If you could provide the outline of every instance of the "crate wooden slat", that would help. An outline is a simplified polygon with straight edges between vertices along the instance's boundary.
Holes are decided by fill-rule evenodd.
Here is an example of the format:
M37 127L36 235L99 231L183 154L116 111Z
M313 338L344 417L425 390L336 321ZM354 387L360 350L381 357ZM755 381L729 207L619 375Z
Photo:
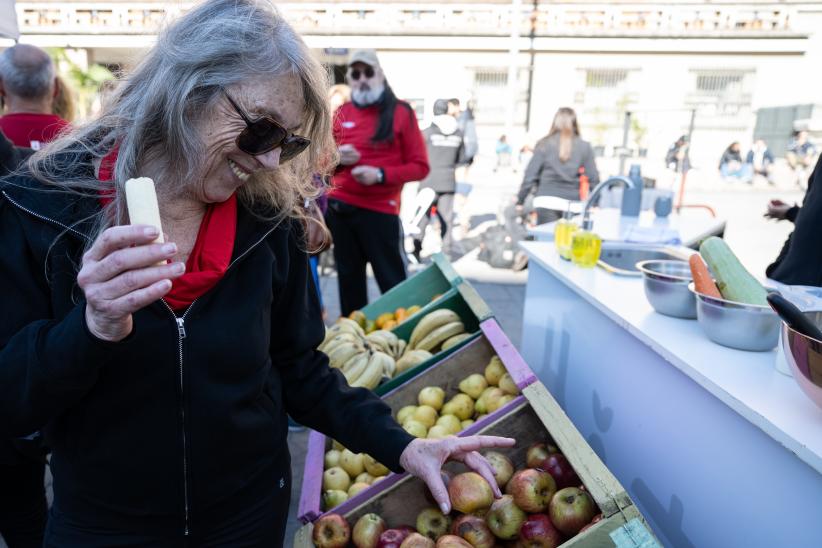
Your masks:
M462 379L473 373L482 373L493 355L498 355L520 390L535 382L536 378L505 334L495 319L491 318L480 324L482 335L473 339L453 354L444 358L412 379L383 396L383 400L391 407L394 413L406 405L416 405L418 391L427 386L438 386L446 390L446 400L459 392L458 385ZM304 481L298 508L298 517L304 522L313 521L321 515L321 491L324 455L331 441L318 432L311 432L304 468ZM494 417L505 412L506 406L471 426L465 432L470 433L493 421ZM336 512L371 496L369 488L337 507ZM396 475L392 474L385 481L389 481ZM516 404L512 401L509 406Z
M557 410L558 406L542 384L536 381L524 389L523 394L508 406L506 413L482 424L478 423L465 431L464 435L479 433L515 437L518 443L515 448L499 450L511 458L516 468L523 466L527 449L532 443L552 438L571 463L603 515L603 519L585 532L564 543L563 547L585 548L611 546L628 546L659 547L658 543L636 507L617 481L593 452L565 415ZM390 527L413 524L418 513L424 508L432 506L425 496L427 489L422 481L407 474L400 474L392 482L376 486L370 496L341 512L352 525L365 513L373 512L382 516ZM312 524L306 524L295 536L294 543L299 548L311 547ZM645 542L628 544L614 539L624 538L637 539L627 532L635 533L642 530ZM465 471L464 466L458 463L448 463L445 468L454 473Z

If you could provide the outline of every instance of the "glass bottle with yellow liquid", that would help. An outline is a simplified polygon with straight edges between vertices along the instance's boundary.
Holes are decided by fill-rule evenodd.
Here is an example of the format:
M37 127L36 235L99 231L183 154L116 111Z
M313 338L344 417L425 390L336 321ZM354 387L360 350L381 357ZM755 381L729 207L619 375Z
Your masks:
M573 233L571 239L571 262L579 266L586 268L592 268L597 264L601 251L602 241L600 237L591 231L593 223L589 218L585 217L582 222L581 228Z
M573 215L570 210L570 203L567 210L564 214L563 218L556 222L554 230L554 239L557 250L561 258L567 260L571 260L571 241L573 233L579 228L572 219Z

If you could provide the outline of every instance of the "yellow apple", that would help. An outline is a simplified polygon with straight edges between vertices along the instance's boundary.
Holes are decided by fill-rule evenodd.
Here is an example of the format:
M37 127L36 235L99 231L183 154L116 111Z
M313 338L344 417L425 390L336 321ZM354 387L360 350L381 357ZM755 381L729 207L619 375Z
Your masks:
M498 386L500 379L506 372L505 368L498 356L493 356L484 371L484 377L489 385Z
M337 451L341 451L346 448L339 442L335 440L332 440L332 449L339 450Z
M327 469L332 468L339 465L341 453L339 450L333 449L328 451L325 455L324 460L324 468Z
M412 416L417 407L413 405L409 405L402 408L398 411L396 420L399 424L403 424L406 420Z
M505 373L500 379L498 386L504 392L509 395L517 396L520 392L513 379L509 373Z
M446 428L451 434L455 434L462 430L460 419L454 415L442 415L436 422L435 426L442 426ZM430 430L429 432L429 438L430 436Z
M431 439L444 438L453 434L449 429L442 425L433 425L429 430L427 434L427 438Z
M323 490L326 491L332 490L347 491L351 483L348 473L342 467L334 467L327 470L323 473Z
M371 456L366 454L364 457L364 464L366 471L374 477L383 476L389 473L389 469L377 461Z
M329 510L339 505L348 500L348 495L346 491L340 490L327 490L323 495L323 499L325 510Z
M425 425L417 421L413 420L408 420L403 424L403 428L410 434L415 437L420 438L425 438L427 434L428 429Z
M354 483L363 483L370 484L373 482L374 478L371 474L367 472L363 472L363 473L359 475L354 479Z
M473 399L477 399L488 386L488 384L484 376L480 374L473 374L463 379L459 384L459 390Z
M445 397L445 392L442 388L429 386L422 389L418 395L418 403L422 406L429 406L438 411L442 408Z
M361 491L371 486L367 483L353 483L349 488L347 493L349 498L354 496Z
M363 454L359 453L356 454L347 449L341 452L340 461L340 467L344 469L352 479L365 471Z
M456 416L461 420L466 420L472 417L474 413L474 402L468 395L461 393L454 396L450 402L454 404L453 413L449 413Z
M412 419L423 424L428 428L429 428L435 424L438 417L437 410L430 406L426 405L421 405L413 412Z
M472 425L475 421L471 419L469 419L461 421L461 429L465 429Z
M484 400L487 412L488 413L492 413L500 407L500 399L505 395L503 391L499 388L495 388L485 396Z

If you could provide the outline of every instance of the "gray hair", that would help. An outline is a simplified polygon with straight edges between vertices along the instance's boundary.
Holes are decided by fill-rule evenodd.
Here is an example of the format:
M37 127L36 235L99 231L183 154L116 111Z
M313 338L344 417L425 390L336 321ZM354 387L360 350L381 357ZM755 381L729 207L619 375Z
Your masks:
M50 95L53 89L55 74L55 66L47 53L34 46L23 44L18 44L7 49L0 53L0 78L6 91L11 95L26 99L41 99Z
M98 217L98 234L113 222L122 223L126 217L123 185L128 178L139 176L139 167L148 161L164 166L162 181L179 181L179 185L192 185L206 161L206 151L197 131L198 123L211 115L217 102L222 99L220 90L254 79L294 75L301 80L304 106L301 132L313 141L308 150L272 172L253 179L238 191L238 198L257 212L267 210L266 218L279 222L288 217L303 218L303 200L319 193L312 181L312 173L327 173L336 157L331 134L331 118L326 100L327 74L314 58L301 38L268 0L207 0L184 15L161 33L156 44L127 78L120 82L97 119L74 130L46 146L29 160L29 169L38 180L73 191L90 193L111 192L112 182L99 182L89 170L89 155L98 161L117 149L117 159L113 171L113 183L117 190L114 201ZM158 193L169 192L158 185Z

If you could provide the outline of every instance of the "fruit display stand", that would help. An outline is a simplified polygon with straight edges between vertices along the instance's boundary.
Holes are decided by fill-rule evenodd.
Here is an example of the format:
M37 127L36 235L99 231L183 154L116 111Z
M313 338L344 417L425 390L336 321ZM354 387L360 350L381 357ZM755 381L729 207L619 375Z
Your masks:
M408 341L415 327L425 315L435 310L443 308L454 310L465 325L466 332L475 335L444 351L439 352L429 359L389 380L378 387L375 391L378 395L383 395L404 383L444 358L452 354L479 336L478 329L481 322L493 316L489 307L472 286L466 282L462 282L442 296L393 330L394 334L401 339Z
M626 492L574 427L557 403L539 381L524 388L523 394L507 406L504 413L476 423L460 435L482 434L513 437L518 441L515 447L498 451L509 457L517 468L524 466L526 449L532 444L552 439L569 461L602 514L602 519L561 545L565 547L602 547L606 546L651 548L660 546L644 519ZM365 513L374 513L382 517L390 527L413 525L419 512L433 505L427 496L427 489L421 481L407 474L398 474L388 478L369 490L368 497L352 499L353 504L335 509L352 524ZM301 548L312 548L313 524L308 523L295 534L294 546ZM465 467L458 463L448 463L445 468L453 474L465 471Z
M432 264L394 287L377 299L361 309L367 318L373 320L385 313L394 312L398 307L407 308L417 304L423 308L415 314L423 315L436 296L444 294L461 283L462 279L444 255L438 252L432 256Z
M480 324L480 333L466 342L462 347L383 396L383 400L391 407L395 417L398 410L408 405L417 405L417 394L426 386L438 386L446 392L446 400L459 392L458 385L461 380L474 373L482 374L487 364L494 355L498 356L520 391L534 382L536 378L494 318L490 318ZM322 515L321 502L324 453L331 447L331 441L322 434L312 431L309 438L303 477L304 481L298 508L298 517L304 522L312 521ZM334 509L339 511L356 506L369 498L378 484L361 492ZM516 403L513 401L476 423L488 424ZM396 473L381 481L390 481Z

